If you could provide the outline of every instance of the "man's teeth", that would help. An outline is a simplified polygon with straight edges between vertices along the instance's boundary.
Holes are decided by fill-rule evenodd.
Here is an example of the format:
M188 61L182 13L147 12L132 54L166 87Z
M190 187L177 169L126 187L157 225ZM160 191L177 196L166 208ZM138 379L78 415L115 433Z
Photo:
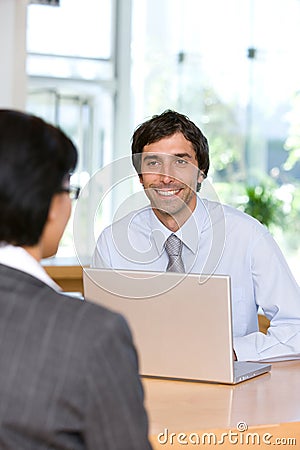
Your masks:
M177 190L157 190L157 192L159 195L166 196L170 196L175 195L181 190L179 189Z

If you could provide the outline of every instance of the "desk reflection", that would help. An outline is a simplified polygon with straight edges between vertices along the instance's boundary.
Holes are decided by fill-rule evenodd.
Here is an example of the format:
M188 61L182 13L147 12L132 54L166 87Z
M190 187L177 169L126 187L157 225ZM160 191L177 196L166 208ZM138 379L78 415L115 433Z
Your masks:
M234 386L205 383L143 378L143 383L145 391L145 402L149 417L150 430L150 436L156 436L167 428L171 432L193 432L201 430L218 430L235 429L238 423L245 422L249 427L253 427L276 424L286 424L300 422L300 389L298 388L300 371L300 361L290 361L273 363L271 372Z

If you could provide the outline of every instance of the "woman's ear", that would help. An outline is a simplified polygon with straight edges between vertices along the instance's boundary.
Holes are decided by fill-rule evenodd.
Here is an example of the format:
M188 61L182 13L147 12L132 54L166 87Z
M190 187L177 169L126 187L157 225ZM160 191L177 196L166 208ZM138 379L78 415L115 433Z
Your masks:
M58 212L58 196L56 195L54 195L51 200L48 212L47 221L47 222L51 222L56 220Z
M51 256L55 254L71 213L71 202L68 194L60 193L53 196L50 204L47 218L41 239L43 251L43 258Z

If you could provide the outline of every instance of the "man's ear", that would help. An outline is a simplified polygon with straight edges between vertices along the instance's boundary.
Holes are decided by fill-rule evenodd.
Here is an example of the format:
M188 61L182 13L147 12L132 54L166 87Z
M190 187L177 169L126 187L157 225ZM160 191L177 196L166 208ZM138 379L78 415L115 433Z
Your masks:
M200 169L198 169L198 173L197 182L201 184L206 177L204 170Z
M137 175L139 176L139 180L142 185L144 186L143 179L142 175L141 174Z

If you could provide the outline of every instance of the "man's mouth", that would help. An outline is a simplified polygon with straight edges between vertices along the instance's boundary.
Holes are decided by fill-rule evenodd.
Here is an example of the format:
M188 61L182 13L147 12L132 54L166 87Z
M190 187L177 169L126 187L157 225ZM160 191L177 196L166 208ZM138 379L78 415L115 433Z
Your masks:
M170 197L176 195L180 192L181 189L172 190L168 189L169 190L163 189L155 189L156 193L161 196L168 197Z

